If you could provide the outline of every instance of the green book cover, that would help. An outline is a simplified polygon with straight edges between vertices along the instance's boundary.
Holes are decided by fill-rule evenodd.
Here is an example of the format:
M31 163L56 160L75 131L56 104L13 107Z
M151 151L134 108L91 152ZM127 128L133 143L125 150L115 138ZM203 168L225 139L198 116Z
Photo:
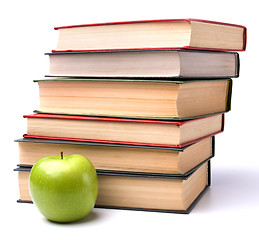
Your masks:
M57 111L59 112L52 111L48 111L40 109L34 110L35 113L57 114L68 115L96 116L103 117L131 118L142 119L147 119L170 120L185 120L199 118L209 116L216 114L223 113L230 111L231 107L232 87L232 79L205 79L207 80L194 79L184 80L180 79L176 80L172 79L157 78L147 79L142 78L138 79L127 78L123 79L119 78L107 78L109 79L103 78L60 78L48 78L36 80L33 81L37 83L44 82L73 82L76 87L76 82L105 82L109 83L110 82L133 83L155 83L153 84L160 83L185 84L192 83L208 81L228 81L228 84L226 96L226 107L224 111L221 111L205 114L193 116L181 117L170 117L148 116L139 116L129 115L103 114L101 111L95 114L91 114L78 112L74 113L63 111ZM107 91L113 91L111 87L111 89L106 88ZM52 104L55 105L55 101L53 101ZM103 102L107 99L103 98ZM99 98L102 98L101 94ZM63 92L64 96L66 94Z

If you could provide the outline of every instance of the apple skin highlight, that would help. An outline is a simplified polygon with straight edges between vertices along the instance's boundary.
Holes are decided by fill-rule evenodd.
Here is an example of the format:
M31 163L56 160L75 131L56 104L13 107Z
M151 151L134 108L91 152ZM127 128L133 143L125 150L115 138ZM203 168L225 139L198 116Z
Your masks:
M96 171L93 165L88 159L81 155L76 154L67 156L63 156L63 152L60 156L48 156L41 159L34 165L31 171L29 181L29 188L32 199L36 206L43 216L52 221L59 222L73 222L81 219L88 215L92 210L96 202L98 191L98 180Z

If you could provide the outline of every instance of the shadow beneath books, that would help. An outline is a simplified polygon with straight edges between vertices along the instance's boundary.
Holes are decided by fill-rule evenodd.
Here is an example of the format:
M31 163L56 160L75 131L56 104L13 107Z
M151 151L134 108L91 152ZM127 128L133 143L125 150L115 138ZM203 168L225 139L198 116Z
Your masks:
M198 203L194 209L193 208L193 213L197 213L206 212L206 213L215 212L243 210L252 211L259 208L259 169L233 168L225 168L223 169L214 169L212 172L212 182L210 187L203 197Z

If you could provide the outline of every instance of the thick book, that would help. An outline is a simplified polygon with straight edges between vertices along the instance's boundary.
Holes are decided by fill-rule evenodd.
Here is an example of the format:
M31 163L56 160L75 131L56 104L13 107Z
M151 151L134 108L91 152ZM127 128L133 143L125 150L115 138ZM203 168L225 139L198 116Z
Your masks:
M210 114L225 112L230 110L231 101L232 79L185 81L173 81L157 79L98 79L58 78L54 79L50 79L34 80L38 83L39 91L39 109L35 112L40 113L63 114L114 117L156 119L182 119L193 118Z
M203 195L210 184L210 161L208 161L203 164L191 172L186 176L164 175L163 174L157 175L144 174L124 173L114 171L108 172L97 171L98 179L98 194L95 207L117 209L137 210L179 213L189 213ZM29 176L31 167L20 167L13 170L18 171L18 175L20 198L18 202L32 203L32 201L29 190Z
M142 49L144 48L151 49L164 48L162 49L174 48L199 49L229 51L243 51L246 47L247 32L245 27L240 25L220 22L196 19L162 19L160 20L145 20L137 21L115 22L65 26L55 28L59 33L59 37L57 47L54 51L75 51L111 49Z
M200 140L206 137L215 135L223 131L224 127L224 114L218 114L207 117L199 118L191 120L179 121L152 120L142 119L111 118L78 116L72 115L39 114L24 115L27 120L27 134L24 135L25 138L37 138L63 140L68 140L94 142L110 143L154 146L167 147L176 147L180 148Z
M238 77L239 73L239 54L234 52L199 51L195 50L179 50L173 49L163 50L159 50L145 50L123 51L119 50L109 51L96 51L74 52L64 52L46 53L49 57L49 72L46 76L84 77L125 78L231 78Z
M96 143L90 142L58 140L25 138L14 140L18 143L19 149L19 164L25 166L32 166L40 159L47 155L52 156L56 156L62 151L65 155L80 154L88 158L97 170L128 172L134 172L158 174L186 174L198 165L201 164L214 156L214 147L215 149L214 137L209 137L183 148L161 147L123 144Z

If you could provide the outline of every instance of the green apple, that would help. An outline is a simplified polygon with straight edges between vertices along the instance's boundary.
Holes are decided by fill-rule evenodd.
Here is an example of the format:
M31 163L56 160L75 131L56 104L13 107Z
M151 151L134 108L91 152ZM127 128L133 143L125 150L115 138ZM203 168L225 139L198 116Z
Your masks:
M93 165L86 157L77 154L65 156L61 152L61 156L48 156L43 158L36 162L31 171L29 181L29 187L31 196L33 201L41 213L49 220L57 222L71 222L79 220L88 215L92 210L95 204L98 192L98 181L96 171Z

